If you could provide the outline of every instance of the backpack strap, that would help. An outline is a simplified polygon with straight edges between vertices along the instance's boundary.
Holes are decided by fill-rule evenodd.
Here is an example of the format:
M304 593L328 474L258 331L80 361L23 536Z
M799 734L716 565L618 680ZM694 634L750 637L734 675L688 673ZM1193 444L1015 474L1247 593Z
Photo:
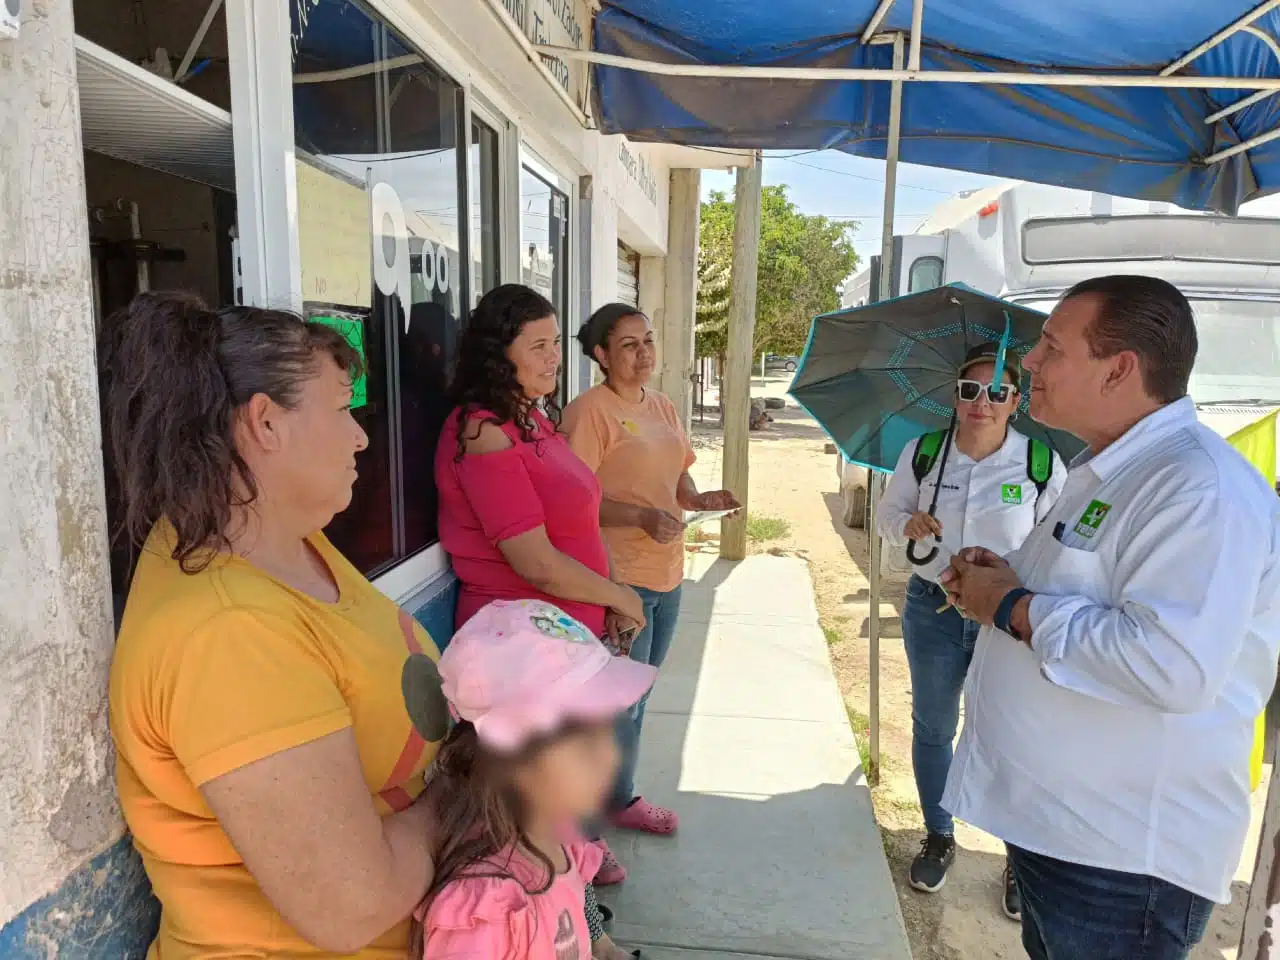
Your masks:
M1027 475L1029 479L1035 486L1040 496L1044 494L1053 471L1053 453L1048 445L1037 439L1029 438L1028 442L1027 463Z
M912 462L912 470L918 484L922 482L933 468L947 436L947 431L937 431L921 436L918 440Z

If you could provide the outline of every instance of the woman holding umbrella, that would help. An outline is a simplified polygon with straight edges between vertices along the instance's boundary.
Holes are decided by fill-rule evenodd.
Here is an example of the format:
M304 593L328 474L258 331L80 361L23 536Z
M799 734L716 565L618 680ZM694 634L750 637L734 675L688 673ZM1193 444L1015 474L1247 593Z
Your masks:
M980 626L947 605L946 595L936 581L956 551L966 546L984 546L1003 556L1017 548L1054 503L1066 482L1066 470L1054 450L1010 427L1018 411L1020 367L1016 352L991 342L970 350L959 368L951 426L946 430L927 434L904 448L886 491L877 520L877 531L890 545L905 549L916 570L909 583L901 621L913 692L912 760L927 835L909 873L912 887L930 894L942 888L955 855L953 817L941 805L958 725L960 697ZM1018 921L1022 907L1008 867L1004 872L1003 912Z

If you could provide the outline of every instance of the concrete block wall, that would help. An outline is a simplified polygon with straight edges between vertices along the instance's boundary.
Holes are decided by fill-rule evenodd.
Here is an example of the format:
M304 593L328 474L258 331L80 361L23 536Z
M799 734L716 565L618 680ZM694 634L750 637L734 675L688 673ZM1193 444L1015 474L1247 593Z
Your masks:
M128 952L77 952L70 930L86 917L105 934L134 922L114 905L115 879L132 876L113 787L113 753L105 704L113 638L84 182L71 1L34 0L24 4L19 37L0 41L0 357L5 358L0 393L0 956L128 956ZM60 892L74 887L82 893L70 903L59 900Z

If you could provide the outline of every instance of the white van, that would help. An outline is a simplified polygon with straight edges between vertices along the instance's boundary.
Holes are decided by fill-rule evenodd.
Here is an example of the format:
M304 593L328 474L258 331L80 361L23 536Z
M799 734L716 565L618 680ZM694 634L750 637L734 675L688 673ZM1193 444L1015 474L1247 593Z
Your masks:
M1142 274L1165 278L1184 292L1196 313L1200 353L1190 387L1203 421L1225 437L1280 405L1280 196L1247 204L1235 218L1184 210L1172 205L1026 183L1011 183L959 194L940 205L914 234L894 237L893 297L956 282L1048 313L1071 286L1088 278L1111 274ZM839 458L845 524L862 527L867 519L866 470ZM847 282L842 299L845 308L874 303L879 286L880 257L873 257L870 264Z

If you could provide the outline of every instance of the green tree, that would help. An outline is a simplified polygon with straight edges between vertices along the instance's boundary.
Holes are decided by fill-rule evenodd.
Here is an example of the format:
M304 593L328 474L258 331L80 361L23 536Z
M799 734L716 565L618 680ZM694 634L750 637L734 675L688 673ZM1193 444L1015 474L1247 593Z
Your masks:
M838 309L840 284L855 270L858 260L851 238L852 225L801 213L788 197L785 184L763 188L754 353L798 354L803 348L813 316ZM734 223L734 202L725 192L715 191L701 207L698 276L699 282L696 329L699 356L721 356L726 348Z

